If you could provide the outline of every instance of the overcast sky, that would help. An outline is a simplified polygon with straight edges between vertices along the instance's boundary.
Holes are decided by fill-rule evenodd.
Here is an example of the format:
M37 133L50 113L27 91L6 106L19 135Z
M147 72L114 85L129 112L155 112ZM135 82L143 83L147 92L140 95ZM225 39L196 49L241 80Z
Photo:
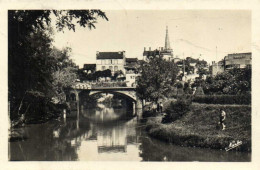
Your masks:
M54 45L60 48L67 46L72 47L72 57L77 64L81 67L86 63L95 63L96 55L96 51L126 51L126 57L134 57L143 58L142 54L145 47L155 49L159 47L164 47L166 27L168 24L170 43L175 56L183 57L192 56L195 58L199 57L209 62L222 59L227 53L251 52L251 14L249 11L237 10L154 10L114 10L112 11L105 11L109 21L99 19L95 29L91 30L84 28L77 27L76 32L70 31L59 32L55 34L55 40ZM216 55L216 45L217 47L217 58Z

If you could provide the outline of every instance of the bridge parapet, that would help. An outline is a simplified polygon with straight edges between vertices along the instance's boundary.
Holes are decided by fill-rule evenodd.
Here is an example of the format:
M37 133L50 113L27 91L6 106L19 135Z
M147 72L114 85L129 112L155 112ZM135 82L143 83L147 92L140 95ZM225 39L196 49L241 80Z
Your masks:
M88 89L105 88L118 88L127 87L127 85L125 81L111 81L107 82L79 82L72 86L73 89ZM135 88L134 86L133 88Z

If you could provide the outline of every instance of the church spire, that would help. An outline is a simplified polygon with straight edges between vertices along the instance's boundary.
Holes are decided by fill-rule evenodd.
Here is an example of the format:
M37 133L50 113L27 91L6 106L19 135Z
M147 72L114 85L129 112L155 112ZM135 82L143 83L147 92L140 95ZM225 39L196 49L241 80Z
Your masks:
M166 26L166 31L165 44L165 50L170 50L171 49L170 44L168 33L168 26Z

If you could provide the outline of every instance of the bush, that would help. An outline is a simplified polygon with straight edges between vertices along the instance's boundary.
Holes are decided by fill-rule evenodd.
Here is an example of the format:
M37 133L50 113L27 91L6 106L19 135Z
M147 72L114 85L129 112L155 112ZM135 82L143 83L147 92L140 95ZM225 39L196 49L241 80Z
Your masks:
M197 87L196 92L195 90L195 95L204 95L204 92L201 86Z
M179 81L176 85L176 86L178 89L183 88L183 84L180 82Z
M193 97L193 102L201 103L212 104L251 104L251 95L249 94L245 94L247 95L197 95Z
M183 97L178 98L176 102L171 102L169 106L165 109L166 115L163 117L162 122L163 123L169 123L179 119L180 118L186 113L190 110L191 102L191 98L185 96Z

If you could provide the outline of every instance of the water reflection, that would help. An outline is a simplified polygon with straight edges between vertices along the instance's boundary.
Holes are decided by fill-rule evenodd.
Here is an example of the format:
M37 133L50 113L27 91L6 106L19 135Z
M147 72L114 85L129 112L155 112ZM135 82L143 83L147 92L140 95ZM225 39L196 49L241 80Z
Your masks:
M245 153L220 151L216 150L182 147L168 144L149 137L144 130L144 124L139 122L140 112L136 110L137 116L132 117L133 114L123 108L118 109L103 107L102 105L95 109L82 110L79 119L73 118L68 118L64 121L63 119L50 121L44 124L36 125L30 125L17 130L24 136L24 140L10 141L10 160L21 160L60 161L88 160L133 161L250 161L252 155Z
M115 125L117 126L109 127L100 127L98 133L97 139L98 147L98 153L109 152L126 152L127 144L126 131L126 127L123 125Z

